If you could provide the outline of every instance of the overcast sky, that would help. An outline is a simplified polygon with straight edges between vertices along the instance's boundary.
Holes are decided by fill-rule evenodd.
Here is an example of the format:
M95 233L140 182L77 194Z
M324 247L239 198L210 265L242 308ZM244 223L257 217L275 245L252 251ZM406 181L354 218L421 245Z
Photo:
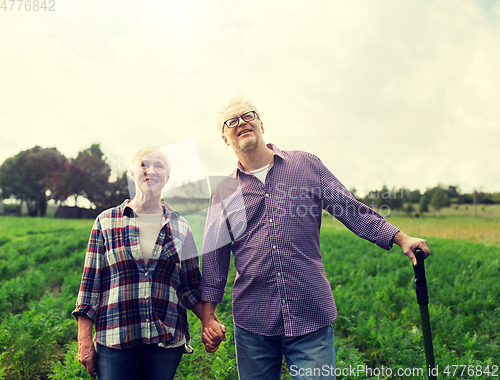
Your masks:
M54 10L27 11L7 1L7 10L0 8L0 161L32 146L55 147L70 158L93 143L100 143L114 171L126 170L135 151L148 142L166 146L188 140L190 156L197 150L205 175L226 175L236 166L236 155L223 143L215 123L220 107L235 94L244 94L255 101L265 126L265 139L283 149L308 151L318 156L348 188L358 188L358 196L383 185L423 190L438 184L459 186L464 193L476 190L500 192L500 68L500 2L483 0L403 1L368 0L316 1L283 0L241 1L180 0L174 1L55 1Z

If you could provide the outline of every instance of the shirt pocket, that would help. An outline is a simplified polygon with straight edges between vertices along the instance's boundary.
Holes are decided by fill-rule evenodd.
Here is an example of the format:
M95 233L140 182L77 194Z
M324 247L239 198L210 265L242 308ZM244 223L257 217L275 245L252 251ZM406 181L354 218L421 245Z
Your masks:
M160 256L160 260L165 259L180 265L181 257L180 253L182 248L182 244L181 240L175 237L172 237L165 239Z

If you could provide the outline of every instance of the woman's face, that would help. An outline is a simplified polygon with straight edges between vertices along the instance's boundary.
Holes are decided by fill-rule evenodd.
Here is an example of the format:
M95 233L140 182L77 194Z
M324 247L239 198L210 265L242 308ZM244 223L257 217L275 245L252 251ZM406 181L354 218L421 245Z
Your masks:
M131 174L137 189L144 193L159 194L167 182L168 180L168 169L164 158L160 152L153 152L144 156L141 160L134 163L131 169Z

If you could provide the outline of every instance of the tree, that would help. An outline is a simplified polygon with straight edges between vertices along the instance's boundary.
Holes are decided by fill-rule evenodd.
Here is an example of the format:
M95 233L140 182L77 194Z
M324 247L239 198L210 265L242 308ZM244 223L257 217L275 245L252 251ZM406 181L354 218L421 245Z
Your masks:
M412 203L410 202L408 202L405 208L406 214L406 216L410 217L415 210L415 209Z
M393 200L392 204L393 209L398 210L404 209L403 208L404 204L405 194L407 191L403 188L397 190L393 187Z
M438 188L434 193L431 199L430 205L436 210L439 211L441 208L446 207L449 205L449 200L448 195L444 189Z
M60 170L52 174L51 181L51 198L58 202L64 201L71 196L75 196L75 204L79 194L78 185L79 181L80 183L81 174L79 170L74 164L67 159Z
M460 196L460 188L457 186L452 186L450 185L446 191L448 198L456 198L458 201L458 199Z
M427 193L423 193L425 194L421 195L419 203L419 212L422 214L429 211L430 198L428 194Z
M105 190L105 202L101 206L104 208L108 208L116 206L122 203L125 199L129 198L129 193L127 176L127 172L125 172L113 182L108 182L108 185Z
M99 144L92 144L90 147L80 152L73 162L74 165L80 173L80 180L76 185L80 191L80 195L84 196L98 207L106 203L106 190L111 172L109 164L107 163Z
M47 193L50 193L50 185L52 174L60 170L64 164L66 158L55 148L41 148L39 145L19 153L15 156L6 159L0 167L0 186L4 197L13 197L21 201L26 202L30 216L45 215L47 204Z
M63 201L72 196L76 199L82 195L99 208L108 203L107 198L109 194L109 184L108 180L110 176L111 170L101 149L99 144L92 144L90 147L79 152L76 158L65 162L61 171L56 173L52 176L51 183L53 187L53 191L52 198L58 201Z
M420 202L421 194L420 190L416 189L418 190L409 191L408 200L411 203L418 203Z
M424 194L421 196L419 204L421 213L430 211L429 210L429 205L431 205L432 200L435 194L438 192L446 194L446 192L441 185L437 186L426 190ZM446 207L448 204L448 198L446 195ZM445 206L440 206L443 207Z

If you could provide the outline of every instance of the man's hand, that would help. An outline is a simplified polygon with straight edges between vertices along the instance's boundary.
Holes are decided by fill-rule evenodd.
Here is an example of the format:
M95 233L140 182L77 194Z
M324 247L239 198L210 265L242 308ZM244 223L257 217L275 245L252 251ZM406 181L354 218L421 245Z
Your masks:
M417 265L417 261L415 256L414 251L419 248L424 252L424 258L427 258L430 254L430 250L429 250L427 241L423 239L411 237L407 235L400 231L393 237L393 242L400 246L404 253L412 262L415 267Z
M78 358L79 362L83 365L91 377L95 379L96 377L95 373L96 357L95 347L92 338L92 331L93 321L89 318L85 316L81 315L78 318Z
M226 340L225 334L226 332L226 327L221 324L215 314L215 311L217 304L209 302L200 302L192 308L193 311L202 322L202 342L204 343L206 351L211 353L216 352L221 342Z
M204 343L206 351L210 353L216 352L219 346L222 341L226 341L225 332L226 334L226 327L220 323L216 315L212 314L202 321L202 342Z

